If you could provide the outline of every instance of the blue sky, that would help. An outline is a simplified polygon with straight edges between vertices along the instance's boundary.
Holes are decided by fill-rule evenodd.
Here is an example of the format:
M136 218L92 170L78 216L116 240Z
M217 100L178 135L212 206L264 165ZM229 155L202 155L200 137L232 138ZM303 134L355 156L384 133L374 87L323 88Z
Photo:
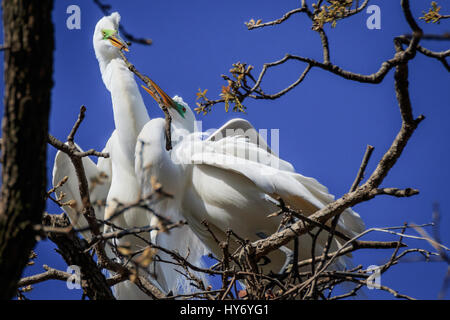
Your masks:
M246 0L212 1L203 0L187 1L129 1L107 0L120 13L124 27L134 35L152 38L153 46L132 45L128 57L140 71L150 76L170 95L180 94L191 107L195 107L195 94L199 88L208 90L208 97L217 98L224 83L219 75L227 73L233 63L240 61L253 65L255 76L260 71L263 63L275 61L290 53L321 60L322 52L318 34L311 30L310 21L303 15L295 15L279 26L248 31L244 23L252 18L267 21L279 18L286 12L298 6L299 1ZM393 72L389 73L381 84L375 85L351 82L314 68L301 85L281 98L273 101L246 100L247 114L225 113L223 105L215 106L212 113L197 118L203 121L203 129L217 128L232 117L245 117L258 129L280 129L280 156L293 164L299 173L314 177L329 188L331 193L340 196L347 192L354 180L367 143L376 147L367 171L371 172L396 135L401 123L393 86ZM448 244L450 237L446 232L450 225L450 201L448 195L449 168L450 106L449 75L440 63L419 54L410 64L410 93L415 115L424 114L426 119L417 130L398 162L383 183L384 187L419 188L420 195L407 199L381 197L354 207L369 227L401 225L405 222L423 223L430 222L433 201L440 204L442 219L441 226L443 243ZM103 15L91 1L57 0L53 14L56 41L54 82L49 131L63 141L73 125L81 105L87 106L87 115L75 139L84 148L102 150L114 127L110 96L103 84L92 46L92 36L95 24ZM409 32L398 1L370 1L381 8L381 30L366 29L366 19L370 16L364 12L345 21L339 21L336 28L325 27L329 37L332 62L351 71L366 74L374 73L383 61L394 56L392 37ZM417 298L436 299L446 271L444 263L413 263L405 262L394 267L382 276L381 283ZM274 93L293 82L306 65L292 62L270 71L262 85L266 93ZM27 296L33 299L80 299L82 290L68 290L63 282L50 281L39 285ZM38 257L34 266L27 269L25 275L42 272L42 263L60 269L67 268L50 241L42 241L37 247ZM355 255L355 264L369 265L382 263L390 257L391 251L362 251ZM66 7L75 3L81 7L81 30L66 29ZM449 30L447 21L435 26L419 21L426 33L441 33ZM163 116L150 96L142 93L151 118ZM411 7L416 18L429 7L429 1L413 1ZM429 41L421 43L433 50L446 50L449 44ZM367 291L368 298L391 299L390 295L376 290ZM50 182L55 149L48 147L48 178ZM409 240L409 244L431 249L426 243ZM49 203L47 211L59 214L60 209ZM389 239L373 233L368 239ZM450 12L450 8L444 5L443 12Z

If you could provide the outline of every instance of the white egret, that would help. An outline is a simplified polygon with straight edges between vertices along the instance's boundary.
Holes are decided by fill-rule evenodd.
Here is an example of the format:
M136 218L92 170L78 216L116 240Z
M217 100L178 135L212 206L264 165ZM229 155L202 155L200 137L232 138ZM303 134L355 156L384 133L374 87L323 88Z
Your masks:
M169 213L177 212L183 215L192 229L202 241L216 256L220 257L221 250L211 235L201 223L204 219L209 223L209 229L220 239L224 241L228 227L243 238L255 241L276 232L281 218L267 218L268 215L278 210L277 206L266 200L280 196L288 205L308 216L334 200L334 196L328 193L328 189L312 178L306 177L295 172L291 164L280 159L269 150L265 149L266 142L256 134L250 134L250 139L245 139L233 129L239 128L256 130L246 120L240 119L231 120L205 140L201 139L198 134L187 135L195 130L195 117L191 109L178 96L172 99L155 84L151 83L165 102L172 117L172 135L185 137L175 144L173 150L167 151L165 147L165 120L155 118L145 125L137 139L145 142L137 146L137 153L141 153L141 163L137 157L136 166L136 173L139 179L146 182L143 188L151 192L149 177L156 177L166 190L176 196L171 202ZM342 214L336 229L349 237L364 231L364 224L359 215L348 208ZM286 263L286 255L280 249L266 256L266 263L262 268L264 272L279 272ZM311 238L307 234L299 238L299 259L309 258L311 254ZM317 241L316 253L320 255L327 238L326 232L322 232ZM349 261L344 257L336 263L335 268L343 268ZM336 249L341 245L338 240L333 240L332 249ZM231 128L231 136L223 136ZM179 130L186 130L181 135Z
M140 192L134 171L134 152L137 135L146 122L150 120L143 101L133 75L128 69L120 55L122 49L128 51L127 46L120 38L118 34L120 15L116 12L100 19L96 25L93 37L93 45L100 69L103 81L106 87L110 91L113 108L115 131L109 149L112 175L111 184L106 200L107 204L104 215L105 220L111 218L119 204L126 204L136 202L140 197ZM114 224L121 228L143 227L149 224L148 211L142 208L134 207L113 219ZM115 286L116 296L120 299L147 299L149 298L128 280ZM117 241L117 245L128 245L130 250L135 251L146 247L145 241L133 236L127 236ZM160 287L165 287L164 277L160 276L156 279ZM140 235L146 240L150 240L150 233ZM162 274L157 270L152 270L157 276Z
M87 157L83 158L86 175L89 185L91 202L93 202L97 219L109 219L118 203L126 204L138 200L140 195L134 172L134 150L137 134L149 118L133 76L121 59L119 52L122 49L128 50L125 43L120 39L117 32L120 19L118 12L111 15L100 19L95 28L93 39L93 44L104 84L111 93L113 104L116 129L111 136L104 150L110 154L110 158L106 159L99 158L97 166ZM82 211L81 201L78 189L78 180L73 167L67 155L58 151L55 160L53 175L53 184L55 185L65 176L69 177L68 182L59 189L66 194L64 201L72 199L76 201L72 206L64 206L63 209L79 229L87 226L85 219L78 214ZM147 212L142 209L132 208L112 221L117 225L122 228L148 225ZM142 299L149 298L143 292L130 281L120 282L115 287L115 294L118 299ZM129 244L131 250L136 250L145 246L145 242L133 236L121 238L118 244ZM110 248L106 246L108 256L115 259L115 256ZM81 233L86 238L90 239L90 231ZM148 234L142 236L147 239L151 238ZM104 205L105 201L107 203L106 210ZM104 181L99 181L103 177Z
M91 201L94 205L102 201L107 203L106 209L102 206L95 206L96 217L100 219L109 219L119 203L126 204L137 201L141 195L134 172L134 150L137 136L143 125L150 120L133 75L128 69L120 56L119 51L123 49L128 50L125 44L117 34L120 18L119 13L114 13L109 16L101 18L95 28L93 39L93 45L105 86L111 93L116 129L109 140L104 152L109 152L111 158L105 159L99 159L97 167L89 158L82 158L89 184ZM57 152L53 173L53 182L55 186L65 175L69 177L67 183L61 187L61 191L67 194L64 200L74 199L76 203L71 206L63 206L64 211L68 214L72 221L78 221L76 227L84 227L88 225L83 216L79 218L77 213L81 212L81 201L78 189L78 181L73 167L65 153ZM148 213L145 209L133 208L112 220L120 228L142 227L148 225ZM115 286L115 294L118 299L144 299L149 298L130 281L124 281ZM145 242L133 236L128 236L116 241L120 245L128 244L133 252L146 246ZM101 171L105 171L108 178L105 183L92 185L101 176ZM156 268L153 272L161 277L157 279L159 287L164 287L164 281L163 274ZM140 234L145 240L150 240L150 234ZM107 250L108 256L115 258L111 250ZM83 237L89 237L89 232L84 232Z
M93 42L104 84L111 94L115 126L115 138L111 143L109 150L111 161L112 179L107 198L107 206L105 212L105 219L110 218L114 213L118 203L126 204L134 202L141 198L142 194L135 172L135 148L138 134L144 126L150 120L132 72L128 68L120 55L120 50L128 48L118 35L118 29L120 18L119 13L114 13L109 16L103 18L97 23L93 38ZM152 266L158 285L166 292L172 291L176 293L181 283L186 282L174 269L172 265L161 263L154 263ZM157 219L146 210L136 207L126 211L121 215L114 219L114 223L120 227L125 228L137 227L157 224ZM160 245L160 238L165 238L164 247L168 249L177 249L180 245L174 234L179 235L188 244L201 244L199 240L193 241L188 240L197 238L186 225L168 234L154 232L142 235L146 240L150 239ZM131 236L120 239L119 244L126 242L130 243L132 251L146 246L145 242ZM137 298L143 298L139 290ZM198 261L191 258L191 262L198 263Z

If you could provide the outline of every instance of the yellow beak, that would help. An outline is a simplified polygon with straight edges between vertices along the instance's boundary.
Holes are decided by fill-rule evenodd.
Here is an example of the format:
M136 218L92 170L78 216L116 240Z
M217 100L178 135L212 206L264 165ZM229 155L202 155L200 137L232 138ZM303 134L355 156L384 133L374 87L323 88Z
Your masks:
M157 85L152 80L148 78L148 79L150 83L160 96L167 107L173 107L173 102L171 98ZM141 85L143 89L147 91L156 101L158 101L153 94L152 91L145 86Z
M113 45L121 50L123 49L124 50L127 52L129 51L127 44L125 43L121 40L115 36L111 36L108 38L112 44Z

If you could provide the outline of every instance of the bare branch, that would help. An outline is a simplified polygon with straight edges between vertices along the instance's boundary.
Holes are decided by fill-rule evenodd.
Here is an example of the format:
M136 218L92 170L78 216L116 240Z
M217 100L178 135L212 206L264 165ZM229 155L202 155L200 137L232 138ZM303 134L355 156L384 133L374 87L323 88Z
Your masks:
M285 14L280 18L276 20L264 23L254 23L256 22L250 23L253 21L247 22L245 23L249 31L250 30L251 30L268 26L272 26L275 25L280 24L285 21L291 16L297 13L304 12L306 8L300 7L302 8L297 8L290 11Z
M23 278L18 282L18 287L22 287L42 282L49 280L58 280L67 281L72 275L66 272L61 271L56 269L54 269L46 265L43 265L43 267L46 271L46 272L39 274Z
M355 191L364 177L365 170L367 166L371 156L374 149L374 147L370 145L367 145L367 146L362 162L357 175L350 189L350 193L351 192Z
M308 218L317 222L324 223L331 218L339 214L348 208L360 202L369 200L375 196L373 190L378 188L392 167L400 156L408 141L412 134L424 117L420 115L417 119L413 119L411 103L409 98L408 85L408 71L406 62L413 57L416 48L415 45L420 37L421 33L416 30L410 45L405 51L399 51L396 55L397 63L395 75L395 84L396 94L402 119L402 125L400 130L392 144L378 164L376 168L367 181L353 192L348 193L341 198L329 204L312 215ZM287 229L272 235L265 239L257 241L251 245L255 248L255 256L258 258L286 244L294 238L306 233L312 229L312 224L306 225L303 221L299 221ZM403 7L407 20L410 15L409 6L403 1ZM413 23L409 22L413 26L417 26Z
M408 188L404 189L390 188L383 188L379 189L376 189L372 191L377 195L389 195L397 197L408 197L419 194L419 190Z
M84 246L73 230L66 233L48 233L48 237L58 246L58 251L62 256L68 265L76 265L80 267L81 275L81 279L86 280L82 288L86 295L91 299L115 299L110 288L107 284L104 276L90 254L84 252ZM70 222L64 214L60 215L54 215L44 214L43 219L43 225L62 229L70 226Z

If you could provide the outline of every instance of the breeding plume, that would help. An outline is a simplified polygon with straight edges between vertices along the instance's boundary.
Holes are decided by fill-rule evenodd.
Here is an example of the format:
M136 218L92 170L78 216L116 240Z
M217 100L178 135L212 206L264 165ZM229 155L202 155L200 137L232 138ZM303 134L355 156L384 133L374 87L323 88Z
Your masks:
M143 189L151 193L150 177L155 177L174 198L166 202L166 212L171 214L180 213L187 220L190 227L202 241L217 257L221 257L221 249L201 221L208 221L209 229L221 240L225 240L227 229L232 229L238 236L254 241L265 237L277 231L281 218L267 218L269 214L276 212L279 208L274 204L274 198L281 197L290 206L306 215L310 215L334 200L334 196L328 193L328 189L314 179L296 173L292 165L281 159L268 148L266 143L246 119L233 119L206 139L202 139L202 134L196 133L195 116L191 109L178 97L171 98L154 83L152 83L172 116L172 138L175 142L172 150L166 151L165 123L163 119L154 119L145 125L138 138L143 143L137 144L137 151L141 156L136 162L136 174L143 183ZM364 225L359 215L348 208L342 214L336 229L350 237L363 231ZM286 264L286 259L294 249L290 246L274 251L265 258L264 272L279 272ZM311 255L311 238L306 235L299 238L299 259L308 259ZM326 233L321 233L317 241L316 254L321 254L327 239ZM347 257L343 257L337 261L336 268L344 268L349 261ZM335 239L331 249L337 249L342 244ZM153 96L152 92L147 90Z

